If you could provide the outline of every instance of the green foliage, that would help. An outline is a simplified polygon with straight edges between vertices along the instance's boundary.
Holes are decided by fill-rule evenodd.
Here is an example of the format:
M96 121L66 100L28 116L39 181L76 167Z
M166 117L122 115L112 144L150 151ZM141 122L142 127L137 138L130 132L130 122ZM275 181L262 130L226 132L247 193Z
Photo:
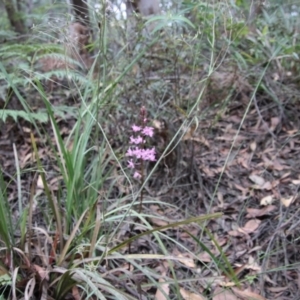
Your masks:
M35 113L31 112L26 112L23 110L15 110L5 109L1 109L0 112L0 120L4 122L8 121L7 120L7 118L12 118L16 123L18 120L18 118L21 118L29 122L36 121L43 122L47 122L48 120L48 116L46 113L40 112Z
M10 217L9 217L11 214L7 196L7 192L5 183L4 183L2 171L0 171L0 241L4 242L5 246L7 249L11 249L14 244L14 236L13 232L12 221Z
M35 171L43 196L37 195L40 210L44 211L45 227L32 227L33 193L30 199L29 208L24 210L19 220L13 220L8 206L7 187L0 172L0 239L7 250L15 246L18 252L12 255L11 262L28 269L38 265L30 275L38 284L33 289L37 295L41 289L49 290L52 298L62 300L69 297L73 287L80 287L82 298L113 299L134 299L129 292L125 291L109 277L105 277L109 272L101 273L104 265L113 270L120 261L133 266L148 280L149 284L159 289L158 275L155 271L141 267L137 260L151 261L170 260L170 250L175 246L190 254L193 260L202 264L196 254L191 252L183 243L168 235L166 231L185 225L220 217L220 213L189 218L163 226L156 227L149 221L153 218L151 211L137 213L136 207L142 189L151 190L157 181L172 187L172 166L167 166L165 159L180 142L183 136L183 130L198 122L210 108L209 104L202 110L201 105L213 74L223 67L228 72L223 76L227 79L230 70L243 72L256 84L247 93L253 93L246 107L246 115L257 91L269 92L262 79L269 69L279 61L284 71L294 69L300 47L299 38L294 36L295 20L285 18L285 10L277 6L265 12L250 27L245 17L249 2L240 0L235 2L185 1L179 12L152 17L145 22L145 26L155 24L152 34L146 37L140 32L129 43L122 21L113 29L113 36L108 30L109 23L97 21L102 24L100 37L93 45L97 58L89 75L85 74L81 63L67 56L62 46L41 39L48 34L53 41L57 27L45 28L50 17L43 19L37 8L35 19L42 23L33 29L45 31L24 43L12 42L0 44L0 91L6 107L8 103L6 91L11 90L21 105L20 110L0 109L0 120L5 123L18 122L22 119L33 124L36 130L30 135L34 159L29 172ZM156 165L149 167L147 178L141 185L130 178L125 167L128 129L138 118L138 108L145 104L149 110L149 119L163 118L176 127L176 131L164 145ZM187 233L200 248L209 255L217 273L226 275L239 286L239 281L224 251L210 232L201 225L203 236L213 242L218 254L213 254L200 237ZM53 96L41 83L68 81L75 93L68 92L80 105L69 106L63 102L65 93ZM228 86L217 86L223 93L219 102L215 93L211 96L223 114L241 83L232 81ZM150 236L157 254L125 253L127 245ZM158 205L162 211L174 206L159 200L159 196L150 196L144 201L145 206ZM59 180L58 190L53 191L47 175L47 165L55 165L55 175ZM176 267L170 266L170 284L179 290ZM60 61L66 68L43 69L43 62ZM141 233L133 236L123 235L124 228L137 225ZM34 113L29 102L29 97L36 97L43 108ZM51 162L44 161L39 151L45 146L51 149ZM4 268L10 277L20 275L16 280L27 282L23 270L15 268L16 274L11 274ZM168 169L167 179L159 176L155 178L156 167ZM72 128L62 129L60 123L69 122L66 116L75 118ZM14 240L14 229L17 223L21 226L21 241ZM42 247L32 240L33 233L48 246ZM26 253L28 245L36 247L33 253ZM0 37L9 37L9 31L2 31ZM178 159L173 166L187 164ZM213 202L219 186L217 185L211 201ZM39 280L44 270L47 274L43 280ZM55 101L62 101L63 105L54 105ZM94 67L97 79L93 78Z

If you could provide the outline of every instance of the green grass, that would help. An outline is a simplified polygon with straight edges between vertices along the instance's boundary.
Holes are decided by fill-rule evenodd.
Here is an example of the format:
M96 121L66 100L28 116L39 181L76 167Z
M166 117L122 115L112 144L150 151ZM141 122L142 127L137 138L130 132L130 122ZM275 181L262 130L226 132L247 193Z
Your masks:
M182 299L180 287L193 290L193 280L197 279L197 269L188 267L188 257L195 264L213 271L216 277L224 276L238 287L241 283L224 249L210 231L210 221L221 217L222 213L211 213L222 177L235 145L234 140L218 182L211 194L206 213L198 217L188 205L179 216L186 216L178 220L156 213L150 208L157 207L164 212L177 209L177 204L160 199L161 188L183 184L177 167L189 162L180 162L180 151L184 148L182 139L195 123L196 130L200 121L204 120L211 109L220 108L214 124L235 100L240 84L250 87L241 127L254 98L260 93L269 95L275 105L281 105L274 87L269 85L268 76L277 71L298 73L297 55L300 45L298 36L291 39L296 20L283 18L290 6L274 6L267 10L255 21L256 31L252 33L244 17L245 6L231 7L236 13L228 13L230 4L187 1L184 8L185 17L179 12L155 17L148 22L156 22L157 27L152 37L146 37L140 32L129 43L122 25L111 26L114 20L112 16L102 23L101 36L92 46L97 52L94 65L89 72L65 70L55 70L44 73L36 67L40 58L50 56L59 59L65 55L60 47L29 41L23 44L10 42L0 46L0 84L4 91L1 102L0 119L5 125L24 120L30 125L30 142L32 157L28 167L20 168L17 148L15 154L16 172L8 182L5 170L0 171L0 295L14 299L43 299L64 299L78 293L82 299L137 299L149 289L149 299L153 299L153 289L160 290L166 299ZM130 126L138 121L140 106L146 106L149 121L168 120L169 128L157 132L152 142L160 155L155 164L145 166L146 173L143 182L136 182L127 166L125 154L129 146ZM229 76L234 73L233 83L218 85L222 93L209 94L211 85L217 85L214 75L223 73ZM44 80L66 81L70 89L59 88L54 98L44 85ZM184 231L199 251L191 251L184 241L176 238L176 233ZM53 104L53 99L68 97L74 99L74 106L70 108ZM15 181L17 185L17 210L9 200L10 185ZM165 291L161 282L163 261L168 271L165 280L171 289L170 294ZM71 128L60 124L69 111L74 121ZM197 256L202 250L212 258L210 263L203 263ZM54 166L58 187L54 190L49 173ZM22 181L27 175L32 177L29 190L25 190ZM172 252L173 247L188 255L185 260ZM37 39L53 33L41 24L40 30L46 30ZM188 232L188 226L196 226L200 235ZM50 159L44 158L41 149L47 149ZM143 192L143 203L141 212L138 207ZM157 219L168 224L158 225L152 219ZM138 253L142 244L149 251ZM11 107L12 101L17 101L18 110ZM33 98L38 100L40 107L32 104ZM252 285L257 277L248 277ZM207 282L206 290L215 281ZM169 153L177 155L175 161ZM67 128L67 136L61 130ZM209 248L207 240L214 246ZM12 57L18 63L11 63ZM94 24L100 16L95 16Z

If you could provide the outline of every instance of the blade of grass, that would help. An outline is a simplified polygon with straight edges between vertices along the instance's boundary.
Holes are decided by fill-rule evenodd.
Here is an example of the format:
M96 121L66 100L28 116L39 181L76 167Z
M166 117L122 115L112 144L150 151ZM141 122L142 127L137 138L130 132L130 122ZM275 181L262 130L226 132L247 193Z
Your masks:
M12 222L11 217L10 219L11 214L8 203L6 189L5 183L4 183L2 171L0 171L0 235L1 239L5 244L9 251L10 250L14 244L14 238L12 228Z
M33 135L31 132L30 137L31 135L31 141L36 159L37 163L38 169L39 170L46 196L48 200L53 213L55 218L56 224L60 237L60 245L62 251L64 241L63 234L61 216L59 210L59 208L56 201L53 194L52 196L51 193L47 183L42 165L39 157L36 143Z
M68 251L71 244L74 239L76 234L83 219L88 211L88 209L86 209L81 216L74 227L69 238L68 239L58 259L57 264L59 266L62 264Z
M125 246L131 243L135 240L146 235L148 235L155 232L171 228L177 227L181 225L184 225L189 224L195 222L202 222L206 221L210 219L213 219L221 217L224 214L220 213L213 213L215 214L210 214L203 216L198 217L194 217L181 221L168 224L168 225L157 227L151 230L146 231L140 234L138 234L130 238L114 247L108 251L108 254L112 254L114 252L119 250Z
M93 254L95 247L98 236L100 230L101 224L101 214L100 209L97 205L96 210L96 215L95 226L92 237L90 246L89 255L88 257L91 258Z

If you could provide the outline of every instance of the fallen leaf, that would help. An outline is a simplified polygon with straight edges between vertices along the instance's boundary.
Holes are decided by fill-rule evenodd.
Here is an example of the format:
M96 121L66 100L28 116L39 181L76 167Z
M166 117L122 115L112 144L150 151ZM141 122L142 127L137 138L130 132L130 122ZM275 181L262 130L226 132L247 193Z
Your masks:
M155 299L158 300L168 300L169 298L169 284L165 283L166 282L164 278L160 277L162 278L159 278L160 288L158 288L155 295Z
M260 189L265 190L271 190L273 188L273 184L272 186L271 182L268 181L264 183L260 188Z
M191 258L185 257L181 254L180 253L177 257L178 261L185 265L187 267L191 268L195 268L196 266L194 260Z
M228 231L228 234L231 236L238 237L243 236L242 232L241 232L237 230L230 230L232 231Z
M238 300L238 299L230 290L226 289L217 288L214 292L212 300Z
M280 200L282 204L286 207L288 207L293 203L296 198L296 196L292 196L288 198L281 198Z
M250 148L253 153L255 151L257 147L257 143L254 141L250 144Z
M228 282L222 281L224 282L220 282L219 285L223 287L228 287L226 288L234 286L237 284L233 282Z
M274 81L278 81L280 78L279 74L278 73L274 73L272 74L272 78Z
M274 293L277 293L285 291L291 287L288 285L284 287L268 287L267 289Z
M184 300L205 300L207 299L203 296L184 290L186 289L180 288L180 292L182 297L183 297Z
M41 175L39 175L37 181L37 185L35 186L39 189L42 189L43 191L44 187L44 186Z
M78 287L76 285L72 287L72 295L74 299L75 300L80 300L81 298Z
M165 283L167 281L163 278L165 278L167 273L168 267L169 266L167 262L166 261L162 261L164 262L158 266L157 270L161 272L161 277L159 278L160 288L158 288L155 295L155 299L158 300L165 300L169 299L169 284Z
M211 256L206 252L202 252L197 256L199 260L199 261L204 262L211 262Z
M264 206L272 204L273 200L273 196L271 195L267 195L269 196L263 197L260 201L260 205Z
M201 168L202 171L209 177L214 177L215 173L215 172L212 171L211 168L209 168L205 166L206 167Z
M247 213L246 218L254 218L264 216L277 209L278 208L274 205L268 205L263 208L259 209L253 208L247 208Z
M192 126L187 129L184 129L185 133L182 139L183 141L188 140L189 140L193 139L194 131L195 133L196 126L194 123Z
M196 266L193 258L191 258L189 253L187 253L183 254L178 251L178 249L174 248L173 253L173 254L177 259L180 262L186 266L186 267L191 268L195 268Z
M224 206L224 199L223 195L220 191L217 193L217 197L219 201L219 205L217 205L221 208L225 207Z
M246 269L260 272L261 270L261 268L252 256L249 256L248 262L245 267Z
M152 224L156 226L165 226L169 224L168 222L159 218L151 217L153 218L149 218L149 220L151 223Z
M237 288L232 287L234 288L232 288L233 291L236 295L244 300L268 300L260 295L250 291L246 290L243 291Z
M282 183L283 179L288 179L289 182L291 180L288 178L291 174L291 172L287 172L281 176L280 179L280 180Z
M274 118L271 118L271 125L270 130L273 131L275 130L277 126L280 122L280 118L276 117L272 117Z
M34 264L33 266L35 270L38 274L41 279L42 282L45 278L48 282L49 278L49 272L45 269L41 267L38 265Z
M287 168L287 166L281 165L278 160L274 159L276 160L274 160L272 166L273 164L273 169L280 171L281 171L285 168Z
M261 222L261 221L256 219L252 219L245 223L247 224L243 225L245 226L239 229L243 231L242 232L249 234L254 232L259 226Z
M252 173L249 177L250 180L259 186L263 186L265 182L265 180L261 177L257 175L253 174Z

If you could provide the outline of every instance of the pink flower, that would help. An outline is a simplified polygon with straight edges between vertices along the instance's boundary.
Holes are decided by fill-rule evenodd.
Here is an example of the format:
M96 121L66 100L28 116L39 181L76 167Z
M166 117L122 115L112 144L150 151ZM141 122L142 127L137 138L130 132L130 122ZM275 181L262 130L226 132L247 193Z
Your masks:
M126 155L132 158L127 161L127 167L134 170L133 178L137 179L144 177L136 168L136 164L142 164L141 160L142 161L156 161L156 152L154 147L150 149L146 147L146 137L153 137L154 133L154 127L146 126L147 120L148 122L146 107L142 106L140 112L141 125L140 126L133 124L131 127L134 134L130 138L130 143L134 147L131 147L127 150ZM143 167L140 168L143 170Z
M135 154L134 153L134 149L133 151L130 147L127 151L126 156L134 156Z
M136 171L135 172L133 176L134 178L139 179L141 178L141 174Z
M145 126L142 131L142 133L146 136L152 137L154 133L154 128L152 127Z
M143 149L136 147L134 148L136 149L131 149L130 147L127 151L126 156L134 156L138 159L141 159L145 161L155 161L155 154L156 154L154 146L152 149Z
M134 169L135 168L134 161L133 163L132 159L128 161L128 168L130 168Z
M151 149L144 149L142 157L143 160L153 161L157 160L155 158L155 149L154 147Z
M144 142L143 138L141 136L137 136L135 139L132 135L130 138L130 143L136 144L140 144Z
M132 129L134 132L138 132L142 130L142 128L141 127L134 124L133 126L132 124Z

